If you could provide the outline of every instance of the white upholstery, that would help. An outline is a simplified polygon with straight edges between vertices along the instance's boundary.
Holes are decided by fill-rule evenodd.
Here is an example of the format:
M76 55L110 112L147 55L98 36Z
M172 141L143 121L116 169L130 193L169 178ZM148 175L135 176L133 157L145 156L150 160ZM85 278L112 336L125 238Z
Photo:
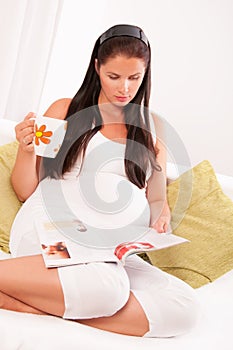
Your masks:
M5 119L0 119L0 145L2 145L6 143L12 142L15 138L15 132L14 128L17 122Z

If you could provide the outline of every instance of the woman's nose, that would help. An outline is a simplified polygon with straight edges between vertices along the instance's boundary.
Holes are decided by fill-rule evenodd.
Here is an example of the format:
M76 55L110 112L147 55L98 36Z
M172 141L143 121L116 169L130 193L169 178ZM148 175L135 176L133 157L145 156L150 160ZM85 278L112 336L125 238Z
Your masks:
M119 91L122 93L125 93L129 91L129 82L128 80L125 80L121 81L121 83L119 87Z

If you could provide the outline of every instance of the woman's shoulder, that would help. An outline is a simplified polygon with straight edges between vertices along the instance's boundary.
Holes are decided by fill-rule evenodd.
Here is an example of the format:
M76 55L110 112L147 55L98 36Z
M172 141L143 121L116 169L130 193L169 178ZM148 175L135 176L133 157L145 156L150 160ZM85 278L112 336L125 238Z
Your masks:
M44 114L46 116L53 118L61 119L65 119L66 115L72 99L70 98L62 98L53 102L49 107Z
M156 112L152 111L151 110L149 114L152 122L156 124L161 118Z
M163 143L165 139L166 127L166 120L157 113L155 112L150 112L150 124L152 135L154 139L157 143L158 140L163 140Z
M155 130L157 134L162 129L164 128L164 118L163 118L157 113L153 111L150 111L150 121L151 125L150 123L152 129L156 129Z

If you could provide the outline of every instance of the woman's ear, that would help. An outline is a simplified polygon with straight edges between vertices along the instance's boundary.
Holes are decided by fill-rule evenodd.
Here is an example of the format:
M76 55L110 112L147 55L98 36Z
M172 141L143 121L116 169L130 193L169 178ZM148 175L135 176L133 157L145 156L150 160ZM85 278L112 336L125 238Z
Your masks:
M95 58L95 69L98 75L99 75L99 67L98 60L99 59Z

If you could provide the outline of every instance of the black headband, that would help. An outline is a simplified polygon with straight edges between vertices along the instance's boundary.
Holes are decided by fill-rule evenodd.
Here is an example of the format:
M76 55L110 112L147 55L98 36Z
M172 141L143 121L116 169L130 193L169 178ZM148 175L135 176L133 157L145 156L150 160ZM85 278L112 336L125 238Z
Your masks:
M131 25L117 25L112 27L102 34L100 38L100 45L107 40L114 37L123 36L128 36L133 37L139 39L143 42L148 46L148 40L146 36L142 30L138 27Z

